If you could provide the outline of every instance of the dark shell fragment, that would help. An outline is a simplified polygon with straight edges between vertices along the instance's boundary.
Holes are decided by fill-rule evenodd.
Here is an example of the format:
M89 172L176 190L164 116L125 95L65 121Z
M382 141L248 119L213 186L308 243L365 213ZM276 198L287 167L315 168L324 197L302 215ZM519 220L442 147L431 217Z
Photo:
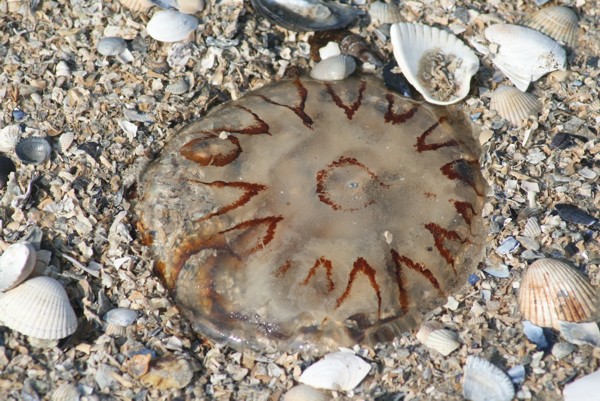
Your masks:
M559 216L564 220L570 223L579 224L589 226L597 224L598 220L583 210L574 205L562 203L560 204L556 204L555 208Z
M4 188L8 181L8 177L10 173L16 171L16 167L13 161L8 157L4 155L0 155L0 189Z
M564 150L574 146L575 144L575 140L577 139L585 141L588 140L584 137L567 133L557 133L552 139L550 145L551 148Z

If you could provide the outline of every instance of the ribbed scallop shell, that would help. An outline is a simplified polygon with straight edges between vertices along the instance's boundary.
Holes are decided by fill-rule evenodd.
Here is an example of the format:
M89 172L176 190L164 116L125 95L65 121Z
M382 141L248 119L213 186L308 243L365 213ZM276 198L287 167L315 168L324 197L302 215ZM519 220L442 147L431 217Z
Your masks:
M423 344L427 347L433 349L445 356L447 356L454 351L460 347L460 343L458 340L458 335L454 332L450 330L446 329L435 330L430 333L427 339Z
M161 10L156 12L148 23L146 29L149 35L156 40L162 42L177 42L186 39L198 26L199 21L196 17L173 10Z
M68 148L70 147L74 140L74 133L71 131L69 132L64 133L59 137L58 142L58 146L61 153L65 153Z
M509 377L500 369L488 361L475 356L468 356L466 364L464 368L464 373L463 394L466 399L472 401L511 401L515 394L514 387Z
M541 32L549 36L558 42L563 43L571 47L576 47L578 40L578 18L576 13L570 8L563 6L554 6L541 9L534 13L524 20L523 25Z
M299 381L304 384L320 389L351 391L361 382L371 369L371 366L361 358L349 352L335 352L326 355L320 360L309 367L301 374Z
M541 327L551 327L559 331L559 320L571 322L583 322L594 318L598 307L598 291L581 273L562 261L547 258L538 260L531 264L524 275L520 286L519 299L520 311L524 318Z
M370 5L369 9L369 13L372 18L378 21L383 24L390 24L400 22L402 19L400 6L393 4L385 3L380 1L376 1Z
M23 282L32 272L35 266L36 260L36 252L34 247L28 242L24 241L19 243L12 244L4 251L0 257L0 292L7 291Z
M542 106L538 100L533 94L525 92L511 86L501 86L494 91L491 97L490 104L490 109L496 111L499 115L515 125L518 125L527 119L530 115L537 116L541 110Z
M21 138L15 147L15 152L21 161L26 164L42 164L50 158L51 150L50 145L46 139L41 137L31 137L27 138Z
M477 72L479 65L479 60L473 51L454 35L438 28L418 24L406 23L398 23L391 26L391 36L394 55L399 67L406 78L423 96L429 103L444 105L455 103L463 99L469 93L471 77ZM430 58L440 53L448 61L455 60L452 64L457 67L453 73L452 86L446 96L440 96L433 93L430 83L438 81L424 78Z
M321 61L314 66L310 74L312 78L323 81L333 81L345 79L355 71L356 67L356 62L352 56L341 54L341 55L329 57Z
M485 29L485 36L488 41L498 46L498 51L493 56L492 60L495 66L505 74L518 89L526 91L530 83L535 81L551 71L566 69L566 52L558 43L549 37L535 30L525 27L508 24L495 24Z
M70 335L77 329L77 319L74 311L70 304L66 291L58 281L49 277L42 276L33 278L6 292L0 298L0 321L9 328L28 336L49 340L60 339Z
M172 94L179 95L183 94L187 92L189 88L189 85L185 78L181 78L166 86L165 91Z
M58 387L52 394L51 401L80 401L80 395L78 390L76 386L70 383L64 383Z
M307 385L302 384L296 386L292 388L283 396L282 401L327 401L332 399L332 396L326 392Z
M542 232L540 226L536 217L532 216L533 217L529 217L527 221L523 230L523 235L534 239L540 236Z

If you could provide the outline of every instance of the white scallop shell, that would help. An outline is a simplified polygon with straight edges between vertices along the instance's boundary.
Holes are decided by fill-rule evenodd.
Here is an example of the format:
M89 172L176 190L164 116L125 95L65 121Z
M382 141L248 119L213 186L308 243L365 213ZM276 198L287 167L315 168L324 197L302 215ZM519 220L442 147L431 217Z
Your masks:
M515 394L514 387L510 379L504 372L494 365L486 360L475 356L468 356L464 371L463 395L466 399L472 401L511 401Z
M294 387L287 391L283 397L281 401L327 401L332 399L331 395L324 391L307 385L302 384Z
M488 41L498 46L498 50L493 56L492 60L496 67L502 71L519 90L526 91L530 83L535 81L546 74L557 69L564 70L566 66L566 52L558 43L549 37L539 32L529 28L510 24L495 24L485 29L485 36Z
M52 394L51 401L80 401L80 395L78 390L76 386L70 383L64 383L58 387Z
M174 82L166 86L165 91L172 94L179 95L183 94L187 92L189 88L189 85L185 78L182 77Z
M21 130L18 124L14 124L5 127L0 130L0 152L10 152L14 150L16 145L19 141L21 137Z
M537 219L535 216L533 216L528 218L524 228L523 231L523 235L534 239L538 237L542 234L541 228Z
M499 115L513 124L518 125L527 120L528 116L537 116L541 110L542 105L534 95L530 93L524 92L512 86L501 86L495 90L492 94L490 102L490 109L496 111Z
M156 12L148 23L146 29L149 35L157 41L166 42L176 42L184 40L197 28L199 22L196 17L173 10L161 10Z
M524 318L541 327L551 327L560 331L559 321L580 322L591 320L595 315L598 309L598 289L591 285L586 277L569 265L559 260L546 258L537 260L529 266L520 284L519 297L519 303L520 311Z
M71 131L64 133L59 137L58 141L59 149L61 153L65 153L68 148L70 147L74 140L74 133Z
M4 251L0 257L0 292L7 291L23 282L31 273L35 267L36 257L36 252L34 247L28 242L24 241L19 243L12 244Z
M399 22L402 20L401 11L400 7L395 4L385 3L381 1L375 1L370 5L369 10L369 15L374 19L378 21L383 24L391 24Z
M465 98L469 91L471 78L477 71L479 67L479 60L473 51L454 35L438 28L412 23L398 23L391 26L391 34L394 56L405 77L423 96L430 103L442 105L453 104ZM431 63L432 56L444 59L446 63L450 63L450 69L455 71L447 75L450 83L443 95L435 94L429 83L433 82L439 85L441 80L429 78L427 74L433 70L440 70L439 66Z
M28 336L50 340L63 338L72 334L77 329L77 319L74 311L70 304L66 291L58 281L49 277L42 276L33 278L6 292L0 298L0 321L9 328Z
M445 356L447 356L460 347L460 342L458 341L458 337L457 333L447 329L440 329L430 332L423 344L427 347L433 349Z
M356 62L352 56L342 54L337 56L333 56L322 60L313 67L310 74L312 78L323 81L330 81L341 80L352 74L356 68Z
M576 13L570 8L563 6L554 6L540 9L524 20L523 25L541 32L547 35L557 41L571 47L576 47L578 39L578 18Z
M361 358L349 352L334 352L324 356L324 358L307 368L300 376L299 381L304 384L321 389L351 391L359 384L370 371L371 366Z

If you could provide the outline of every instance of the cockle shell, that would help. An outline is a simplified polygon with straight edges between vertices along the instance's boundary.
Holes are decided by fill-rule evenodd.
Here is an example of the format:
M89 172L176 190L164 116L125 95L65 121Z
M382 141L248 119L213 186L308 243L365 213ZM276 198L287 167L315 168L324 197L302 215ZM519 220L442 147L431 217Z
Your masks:
M59 150L61 153L65 153L69 147L70 147L74 140L74 132L71 131L61 134L58 140L58 146Z
M541 32L552 38L558 42L573 48L577 45L578 37L578 18L576 13L570 8L563 6L554 6L540 9L525 19L523 25Z
M4 251L0 257L0 292L6 291L11 289L23 282L31 273L35 267L36 257L36 252L34 247L28 242L24 241L19 243L12 244Z
M466 399L472 401L511 401L515 394L514 387L509 377L504 372L494 365L486 360L475 356L468 356L464 371L463 394Z
M302 383L319 389L351 391L364 379L372 367L361 358L349 352L334 352L324 356L324 358L313 364L302 373L299 380Z
M332 399L332 396L328 392L303 384L294 387L287 391L283 396L282 401L327 401Z
M0 130L0 152L10 152L14 150L17 144L21 137L21 130L18 124L14 124L12 125L6 126Z
M537 260L529 266L520 284L519 299L520 311L524 318L541 327L551 327L560 331L559 321L578 322L588 321L594 317L598 309L598 291L581 273L562 261L547 258Z
M375 1L370 5L369 10L369 15L374 19L378 21L383 24L391 24L399 22L402 20L401 10L399 6L395 4L387 3L380 1Z
M165 89L166 92L176 95L180 95L185 93L189 90L189 85L185 78L181 77L172 83L166 86Z
M322 60L315 65L310 74L312 78L323 81L333 81L345 79L355 71L356 67L356 62L352 56L341 54L342 55L333 56Z
M39 137L29 137L27 138L21 138L15 148L15 152L21 161L26 164L33 164L37 165L45 163L50 158L51 152L51 148L49 143L45 138Z
M80 396L79 392L77 388L74 384L68 383L64 383L58 387L52 394L51 401L80 401Z
M138 316L137 312L128 308L117 308L111 310L107 312L104 318L107 324L105 331L107 334L115 336L123 336L126 332L126 328L132 324L137 320Z
M530 84L546 74L557 69L566 70L566 52L558 43L549 37L539 32L529 28L510 24L495 24L485 29L485 36L488 41L498 46L497 52L492 57L493 64L506 75L516 87L522 91L526 91Z
M174 10L161 10L156 12L148 23L146 29L149 35L156 40L162 42L176 42L185 40L198 26L199 22L197 18L191 15L182 13Z
M501 86L495 90L492 94L490 102L490 109L496 111L499 115L515 125L519 125L530 116L537 116L541 110L542 106L538 100L533 94L522 91L512 86Z
M398 23L391 26L391 36L394 56L405 77L423 96L430 103L441 105L453 104L465 98L469 91L471 78L477 71L479 67L479 60L473 51L454 35L438 28L412 23Z
M49 277L39 276L28 280L16 287L4 293L0 298L0 321L9 328L25 335L46 340L54 340L63 338L72 334L77 329L77 319L74 311L70 304L66 291L58 281Z
M460 343L458 340L458 335L451 330L440 328L433 329L433 327L424 325L417 334L417 337L421 343L427 347L435 350L445 356L447 356L460 347Z

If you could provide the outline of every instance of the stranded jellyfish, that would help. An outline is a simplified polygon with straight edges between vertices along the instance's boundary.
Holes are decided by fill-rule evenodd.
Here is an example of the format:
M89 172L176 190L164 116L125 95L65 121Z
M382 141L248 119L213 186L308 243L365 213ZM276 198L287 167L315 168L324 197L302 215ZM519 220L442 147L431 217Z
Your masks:
M331 83L302 79L280 81L213 109L207 116L179 131L141 177L137 210L145 243L151 246L155 259L155 268L179 306L199 332L215 340L262 349L319 350L358 343L369 344L387 340L415 326L425 313L445 302L447 296L461 284L479 261L483 239L480 215L485 188L469 126L456 110L434 107L407 99L386 89L376 78L362 77Z

